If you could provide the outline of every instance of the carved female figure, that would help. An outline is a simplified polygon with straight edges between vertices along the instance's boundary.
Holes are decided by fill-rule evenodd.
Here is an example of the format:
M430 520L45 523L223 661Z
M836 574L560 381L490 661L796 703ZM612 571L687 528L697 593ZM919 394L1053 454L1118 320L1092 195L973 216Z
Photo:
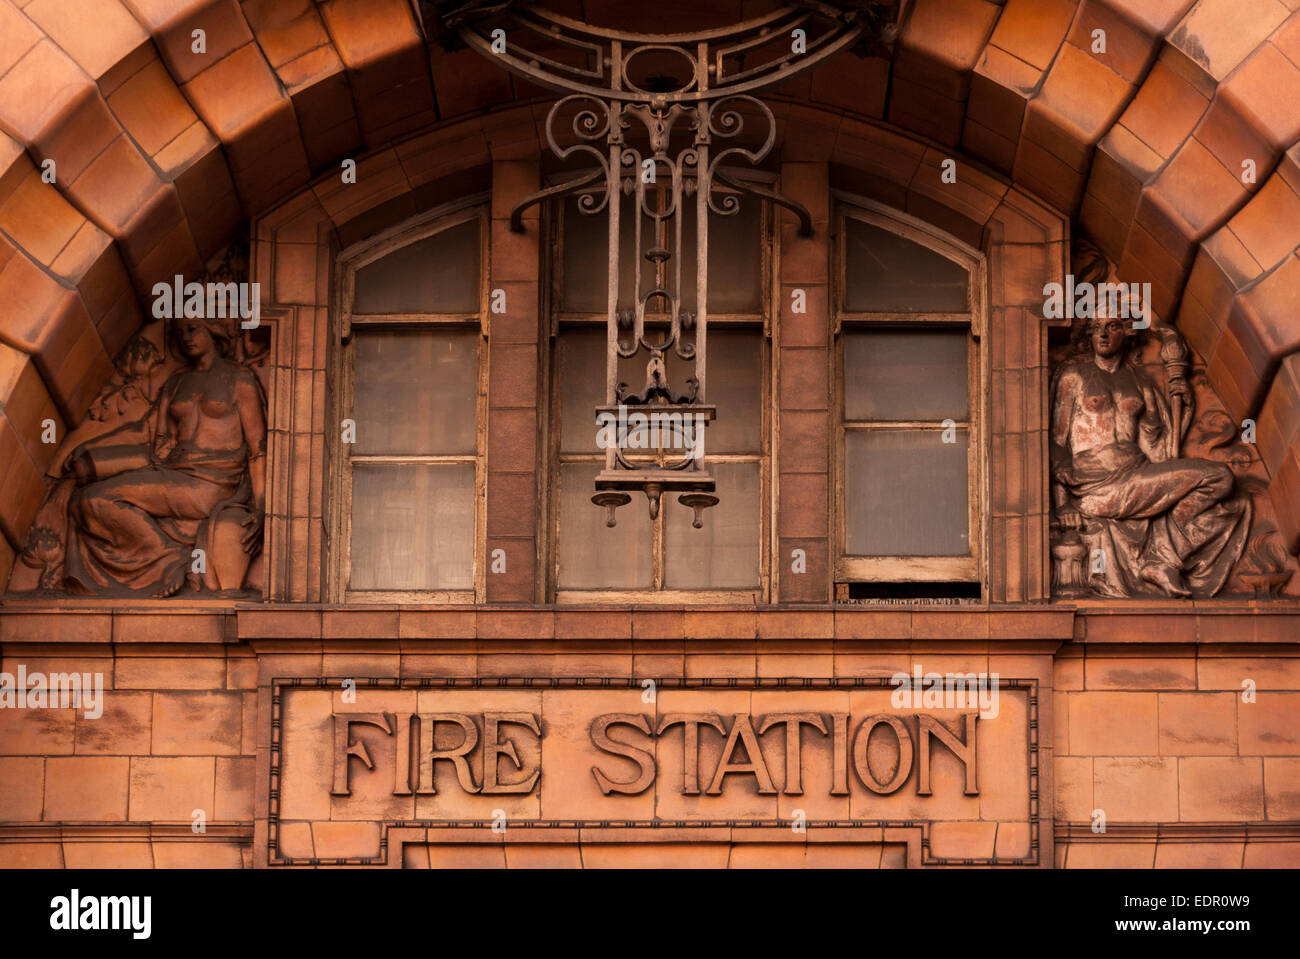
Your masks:
M230 333L219 322L187 317L175 320L176 344L186 364L164 383L152 419L152 443L148 448L83 444L69 459L67 469L74 474L78 488L69 505L65 582L70 590L93 593L145 590L158 598L175 594L189 581L193 588L239 589L252 555L260 548L264 509L266 431L264 394L254 373L229 360Z
M1126 320L1098 317L1087 321L1076 344L1081 353L1060 365L1053 380L1051 438L1053 490L1056 528L1081 533L1094 573L1089 585L1103 595L1122 597L1155 592L1170 596L1211 596L1221 588L1242 551L1249 526L1249 500L1233 496L1235 479L1227 466L1208 460L1177 457L1183 424L1171 416L1169 403L1158 385L1128 357L1133 340ZM1171 375L1167 389L1176 409L1191 403L1191 395L1183 376Z

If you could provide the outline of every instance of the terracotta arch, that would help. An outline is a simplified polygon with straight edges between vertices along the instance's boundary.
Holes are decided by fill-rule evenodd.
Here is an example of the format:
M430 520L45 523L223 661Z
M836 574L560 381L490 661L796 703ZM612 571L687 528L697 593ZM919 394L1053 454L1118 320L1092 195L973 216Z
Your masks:
M109 0L76 11L46 0L0 0L0 462L0 569L7 570L37 508L52 447L39 441L43 421L74 426L111 370L111 359L143 320L142 297L158 280L196 272L254 219L313 182L312 201L340 217L365 200L335 196L324 186L341 158L357 157L376 203L420 204L419 189L455 171L406 136L430 126L463 132L469 162L458 169L517 158L536 150L537 87L507 76L469 51L448 53L428 43L418 7L404 0ZM1300 13L1275 0L1255 0L1249 17L1231 0L911 0L891 60L844 55L781 90L784 122L810 121L786 146L787 160L856 157L881 188L948 229L978 223L1003 174L1031 204L1053 207L1090 233L1130 280L1152 281L1160 313L1175 317L1208 365L1213 385L1233 415L1259 419L1261 452L1288 547L1300 548L1300 204ZM947 153L980 161L951 202L904 185L907 162L919 170ZM883 156L862 129L873 119L930 139L930 147ZM1254 160L1255 182L1241 180L1242 161ZM1106 31L1106 53L1092 52L1096 30ZM519 97L523 113L495 109Z

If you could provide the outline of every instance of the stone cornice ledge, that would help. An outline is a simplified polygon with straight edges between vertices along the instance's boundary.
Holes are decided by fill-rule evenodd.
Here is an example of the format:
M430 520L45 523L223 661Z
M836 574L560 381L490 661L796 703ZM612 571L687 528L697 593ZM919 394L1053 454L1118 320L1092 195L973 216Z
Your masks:
M704 607L658 606L575 608L567 606L328 606L317 604L87 604L23 602L0 607L0 643L218 645L256 641L259 649L281 641L364 641L368 643L453 640L494 641L694 642L823 643L827 641L1009 643L1300 644L1300 606L1245 603L1082 606L847 607L840 605L761 607Z
M1300 607L1245 604L1239 606L1196 604L1192 609L1185 609L1172 606L1123 606L1079 608L1076 612L1076 641L1094 644L1131 644L1154 643L1177 644L1300 644Z

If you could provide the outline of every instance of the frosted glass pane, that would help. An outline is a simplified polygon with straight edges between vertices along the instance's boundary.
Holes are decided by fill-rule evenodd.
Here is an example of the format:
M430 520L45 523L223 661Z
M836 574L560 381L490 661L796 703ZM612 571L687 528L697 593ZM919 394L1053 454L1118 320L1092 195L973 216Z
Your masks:
M846 434L847 553L856 556L969 556L967 461L968 435L966 430L956 430L957 443L944 444L941 430L850 430Z
M355 276L353 310L357 313L458 313L477 314L480 308L479 259L480 248L478 221L469 221L410 244L357 270Z
M633 492L631 502L617 511L615 528L606 527L607 511L593 504L590 498L595 491L594 480L602 464L564 464L560 469L560 508L558 544L558 584L560 588L649 588L652 584L652 549L651 528L645 496Z
M967 290L969 278L964 268L938 253L894 233L853 218L845 218L845 308L852 312L965 312L968 308Z
M607 309L608 245L608 208L592 215L580 212L577 196L566 199L564 218L562 301L564 310L569 312L605 314ZM635 208L632 198L624 196L620 210L619 309L629 309L633 303L633 253L635 245L633 212ZM643 260L641 265L643 293L654 285L653 265ZM643 243L647 249L655 244L651 240L652 220L642 217ZM663 310L662 303L651 303L651 310Z
M742 197L739 213L729 216L710 214L710 313L758 313L761 302L761 200ZM605 313L607 306L606 280L608 271L608 210L589 216L579 211L576 197L566 200L563 259L563 307L566 311ZM629 308L633 305L632 269L634 242L631 198L624 198L620 213L619 309ZM695 312L695 200L688 198L682 227L684 256L681 282L682 310ZM666 220L666 248L675 252L665 263L666 287L673 285L676 259L676 223ZM651 263L641 261L643 293L652 287L655 275ZM647 249L652 245L653 220L643 216L643 246ZM649 304L649 312L668 312L666 303L658 298Z
M354 372L354 414L356 425L356 454L470 455L476 451L477 358L478 334L467 331L357 331L355 335Z
M354 465L353 470L350 589L356 590L379 589L402 590L466 589L473 587L474 473L473 465Z
M717 407L716 419L705 431L705 453L757 453L761 451L762 416L761 403L762 379L762 333L757 330L724 330L710 328L708 338L706 362L708 403ZM683 389L687 378L693 374L693 364L674 358L667 366L674 388Z
M760 452L762 424L761 406L762 338L760 331L711 330L708 351L708 390L710 403L718 407L717 419L705 429L705 452ZM558 340L558 375L555 385L560 394L561 416L561 448L563 452L597 452L595 407L605 403L605 375L606 335L603 328L564 328ZM644 388L647 353L643 351L633 358L619 358L620 379L637 391ZM684 392L695 365L670 353L666 363L669 381L674 390Z
M845 415L848 420L963 420L968 418L967 364L968 336L965 330L909 329L905 330L859 330L845 334L844 355Z
M709 296L708 305L710 314L729 313L758 313L761 308L761 223L762 201L751 196L741 196L739 211L731 215L709 214ZM684 250L682 288L683 309L693 313L696 308L696 273L695 232L696 214L692 200L688 205L688 215L683 224L683 242Z
M756 587L759 583L760 475L757 463L711 464L716 480L719 504L704 511L702 529L692 528L693 511L677 502L677 494L665 496L662 508L666 514L665 547L666 566L665 585L670 588L684 589L733 588Z
M601 452L596 441L598 427L595 410L606 403L605 383L606 331L603 327L565 327L558 338L558 375L554 386L560 393L561 419L561 449L565 452ZM643 350L637 358L619 358L619 378L638 391L644 386L647 355Z

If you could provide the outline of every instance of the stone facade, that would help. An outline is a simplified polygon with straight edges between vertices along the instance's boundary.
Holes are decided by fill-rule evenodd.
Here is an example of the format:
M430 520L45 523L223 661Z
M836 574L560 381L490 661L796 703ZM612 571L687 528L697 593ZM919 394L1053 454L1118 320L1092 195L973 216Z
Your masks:
M0 865L355 866L714 865L1300 866L1300 216L1300 36L1300 10L1288 0L1189 0L916 0L904 4L892 56L843 54L767 96L778 124L774 174L782 192L811 211L812 237L776 216L770 350L770 519L760 603L556 605L546 429L552 401L546 233L536 207L512 233L510 211L554 173L542 132L551 94L466 50L445 51L406 0L100 2L74 14L47 0L0 0L0 580L0 674L103 674L102 717L74 709L0 709ZM333 575L339 252L468 196L485 196L490 285L513 305L485 329L480 565L502 549L506 572L480 577L473 604L346 605ZM36 528L67 455L63 438L88 423L124 349L149 322L153 284L202 275L246 239L249 279L263 289L259 371L266 393L265 541L239 596L213 590L163 599L69 597L39 586ZM982 596L964 605L851 605L837 575L835 204L845 195L903 213L978 251L985 263ZM1151 283L1154 316L1186 338L1197 400L1196 453L1228 464L1255 510L1242 564L1223 595L1185 600L1053 598L1048 384L1068 331L1042 314L1044 287L1071 271L1071 240L1086 234L1122 279ZM715 798L682 790L681 727L658 739L654 787L629 795L600 793L593 765L626 784L638 765L592 749L592 717L718 713L727 736L703 732L700 777L711 778L742 724L793 711L859 722L885 713L882 683L912 671L1004 676L1003 713L979 721L978 794L963 781L962 743L929 742L906 713L907 741L934 759L933 796L914 778L884 794L861 771L889 778L888 732L843 741L804 727L804 793L791 791L780 726L761 735L773 792L756 771L738 773ZM445 805L401 791L402 716L477 716L470 786L484 788L483 745L510 743L501 778L542 769L537 793L457 796L438 778ZM550 4L598 23L616 20L618 3ZM624 25L637 30L674 30L672 4ZM751 6L716 2L699 15L730 24ZM489 734L484 711L515 716L512 732ZM959 714L936 705L935 720L960 740ZM346 713L382 714L386 727L341 723ZM525 716L538 719L541 751L533 766ZM806 291L807 312L787 310L793 289ZM1237 442L1245 419L1258 425L1255 444ZM356 183L339 178L345 159L356 159ZM819 777L843 765L843 790ZM356 793L337 793L339 762ZM807 572L786 572L801 549Z

